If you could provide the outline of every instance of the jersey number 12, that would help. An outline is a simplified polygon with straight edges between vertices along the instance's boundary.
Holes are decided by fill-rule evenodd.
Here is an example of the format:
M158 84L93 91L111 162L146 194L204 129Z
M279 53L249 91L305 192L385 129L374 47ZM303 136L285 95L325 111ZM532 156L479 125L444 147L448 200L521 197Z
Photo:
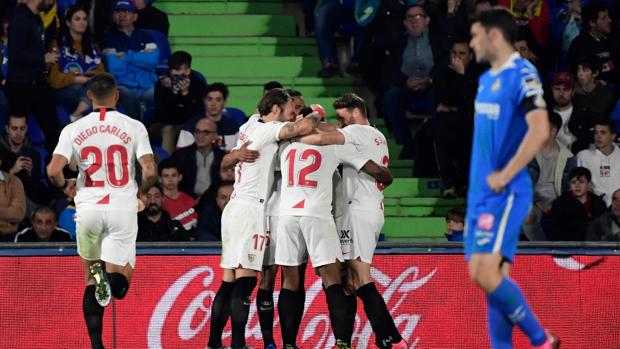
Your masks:
M314 149L306 149L300 154L299 161L306 161L312 158L311 163L299 170L299 177L296 185L308 187L316 188L318 184L317 181L306 179L306 176L318 170L320 167L322 159L321 153ZM295 164L297 149L293 149L286 154L286 159L289 163L288 168L288 186L290 187L295 186Z

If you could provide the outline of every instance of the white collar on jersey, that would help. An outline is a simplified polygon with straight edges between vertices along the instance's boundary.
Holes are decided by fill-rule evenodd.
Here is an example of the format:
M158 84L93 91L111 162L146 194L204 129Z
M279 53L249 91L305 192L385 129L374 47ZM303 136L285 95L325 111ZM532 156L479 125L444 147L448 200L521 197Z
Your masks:
M520 58L520 54L517 52L513 52L515 53L511 54L504 64L496 71L490 70L490 72L492 76L496 76L504 70L515 66L514 62L519 58Z

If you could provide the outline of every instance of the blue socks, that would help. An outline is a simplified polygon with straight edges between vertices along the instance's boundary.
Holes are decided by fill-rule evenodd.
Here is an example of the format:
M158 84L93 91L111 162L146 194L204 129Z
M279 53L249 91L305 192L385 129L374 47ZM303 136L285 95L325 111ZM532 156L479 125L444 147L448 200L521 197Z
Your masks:
M512 280L504 277L498 287L492 292L487 294L489 331L493 348L512 348L511 338L512 324L516 324L527 336L534 347L543 344L546 340L546 335L544 330L531 310L518 286Z

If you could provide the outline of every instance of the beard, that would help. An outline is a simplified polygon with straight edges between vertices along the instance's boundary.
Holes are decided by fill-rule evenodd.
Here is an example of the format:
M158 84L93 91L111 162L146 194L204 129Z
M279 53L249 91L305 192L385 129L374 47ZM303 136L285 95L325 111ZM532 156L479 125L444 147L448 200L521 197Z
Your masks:
M146 215L149 216L155 216L161 213L161 207L158 206L154 204L149 204L151 205L148 205L145 211Z

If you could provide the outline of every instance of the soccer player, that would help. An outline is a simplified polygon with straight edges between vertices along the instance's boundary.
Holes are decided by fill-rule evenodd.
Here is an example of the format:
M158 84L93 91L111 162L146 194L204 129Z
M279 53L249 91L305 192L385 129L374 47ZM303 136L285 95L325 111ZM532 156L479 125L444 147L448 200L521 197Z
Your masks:
M348 289L353 289L364 305L364 309L375 333L376 345L380 348L406 348L407 344L398 331L383 298L377 289L370 275L370 268L375 248L384 222L383 209L383 184L368 174L357 171L354 167L343 166L343 183L346 205L344 214L336 223L338 228L343 255L348 267ZM387 142L383 134L368 123L366 105L363 99L353 93L349 93L336 100L333 105L337 113L340 130L314 134L301 138L302 142L309 144L353 144L363 154L382 166L387 166L389 161ZM347 296L346 305L350 316L354 321L357 304L355 295Z
M63 176L63 168L74 158L80 171L76 182L77 192L75 197L76 213L77 248L86 272L86 287L83 299L83 311L93 348L103 348L102 335L102 322L105 308L112 298L123 299L127 293L135 265L136 241L138 229L137 218L139 203L137 196L138 186L136 182L134 165L136 157L142 169L142 179L140 190L144 192L157 181L157 173L147 132L143 124L114 110L119 97L115 79L105 72L90 79L87 95L93 102L93 112L79 120L68 125L61 132L59 141L47 170L51 183L58 187L74 185Z
M218 327L211 331L209 347L214 348L221 347L221 339L213 338L225 324L220 315L229 298L232 327L232 349L245 348L245 330L249 309L249 297L257 282L257 274L262 270L264 253L269 237L266 233L265 205L271 194L274 174L274 161L278 148L278 141L309 134L319 123L319 117L316 113L295 122L281 122L296 117L291 97L283 89L275 89L264 94L259 106L260 118L248 120L241 128L236 150L226 155L222 162L222 169L235 164L235 182L233 195L222 215L222 253L221 266L224 270L223 283L214 300L212 308L212 325ZM246 150L258 151L259 156L254 155L254 162L245 162Z
M305 263L305 254L309 254L313 266L320 274L326 294L332 327L338 348L349 348L352 331L349 324L347 309L341 305L347 302L337 261L343 262L342 251L332 212L333 175L339 164L344 163L356 171L364 171L372 175L375 180L387 184L391 183L392 178L388 170L378 165L366 156L358 152L353 145L314 146L296 142L285 145L280 160L280 166L282 175L281 196L279 224L277 230L278 247L276 251L276 264L282 266L283 276L283 284L280 292L278 309L285 310L279 312L282 329L284 348L295 348L295 338L298 331L296 319L302 314L296 314L296 292L303 287L299 282L298 266Z
M532 200L532 184L526 166L541 148L549 136L549 126L542 86L536 69L516 52L512 44L517 36L518 28L513 16L505 9L495 8L478 14L471 27L471 46L475 52L478 62L488 62L491 68L480 77L478 92L475 102L475 121L466 224L465 250L472 279L486 294L489 335L493 348L512 348L512 329L515 324L526 334L534 348L556 348L560 344L542 328L519 288L508 276L518 243L521 226L527 216Z

